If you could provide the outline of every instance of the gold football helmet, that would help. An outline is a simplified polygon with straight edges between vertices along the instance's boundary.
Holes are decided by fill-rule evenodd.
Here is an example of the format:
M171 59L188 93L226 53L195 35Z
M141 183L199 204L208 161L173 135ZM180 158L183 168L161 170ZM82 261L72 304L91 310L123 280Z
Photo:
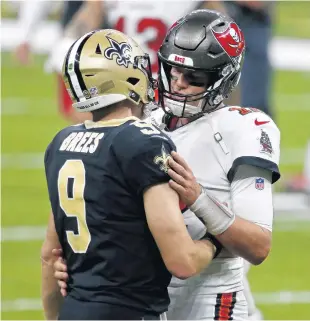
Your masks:
M100 30L89 32L73 43L68 52L65 58L63 66L63 78L67 89L70 96L73 101L73 107L80 112L84 112L96 110L127 99L137 105L141 103L146 104L154 100L154 91L156 82L152 77L149 57L133 39L118 31L110 29Z

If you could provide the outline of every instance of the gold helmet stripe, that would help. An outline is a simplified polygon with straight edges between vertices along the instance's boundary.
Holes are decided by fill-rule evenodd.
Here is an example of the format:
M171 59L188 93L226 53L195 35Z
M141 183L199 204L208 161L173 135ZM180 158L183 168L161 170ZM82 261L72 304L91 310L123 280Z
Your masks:
M97 31L93 31L88 33L76 41L72 46L67 56L66 66L66 71L65 71L69 81L71 91L78 102L86 101L86 99L83 93L84 90L87 90L81 74L79 68L80 54L86 41Z

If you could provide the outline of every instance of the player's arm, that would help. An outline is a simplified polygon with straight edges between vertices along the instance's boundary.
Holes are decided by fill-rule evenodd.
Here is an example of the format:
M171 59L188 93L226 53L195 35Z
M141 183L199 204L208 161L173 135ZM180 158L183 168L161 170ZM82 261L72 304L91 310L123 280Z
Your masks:
M242 218L236 215L234 223L225 231L221 234L216 235L216 237L223 245L226 248L231 252L245 259L249 262L254 265L258 265L262 263L267 257L270 251L271 245L272 235L271 231L252 222ZM253 203L253 206L259 206L260 204ZM252 211L252 209L247 208L248 211Z
M179 209L179 196L171 189L167 183L163 183L148 188L143 194L145 209L148 225L155 240L158 246L166 266L169 271L178 278L185 279L200 272L210 263L213 258L221 249L221 245L208 236L201 240L193 242L187 231L182 214ZM55 276L61 289L62 296L66 296L66 283L68 278L67 267L61 256L63 251L55 248L52 252L56 259L54 264Z
M271 233L273 213L272 200L271 179L272 173L265 169L254 167L256 166L244 165L239 167L232 184L232 209L222 203L199 185L196 181L195 177L183 158L176 153L172 153L173 159L169 160L171 168L168 173L174 179L168 183L176 191L177 191L182 201L189 206L190 210L203 220L206 225L208 232L215 236L222 244L222 245L233 253L242 257L255 265L262 263L269 254L271 243ZM264 190L259 190L255 189L255 181L257 177L264 178Z
M168 166L167 162L171 152L175 147L172 141L152 125L145 122L135 122L128 128L128 132L118 139L120 144L116 144L114 153L123 160L120 163L124 174L128 183L139 199L143 198L145 212L149 228L160 251L164 262L168 270L174 275L180 278L187 278L198 273L210 263L216 253L216 248L210 240L205 240L194 242L191 238L186 228L179 204L179 196L168 186L169 176L167 173Z
M19 12L19 18L18 22L22 35L20 35L21 41L15 50L15 56L21 63L25 64L29 62L30 46L30 37L34 32L39 23L47 16L48 10L50 7L50 1L41 1L35 0L37 1L25 1L21 2L21 6Z
M175 276L181 279L185 279L201 272L212 260L216 251L216 247L208 240L193 241L190 236L186 228L182 214L179 208L179 198L176 192L171 189L168 183L164 183L149 187L144 193L143 198L148 225L160 251L165 264L168 270Z
M267 257L269 253L271 245L272 233L271 234L273 216L271 172L267 170L248 165L242 165L238 169L232 184L231 191L231 207L228 207L209 194L204 190L193 205L190 208L206 223L209 232L216 236L223 246L235 254L242 257L251 263L257 265L263 262ZM255 187L257 178L264 180L264 187L261 191Z
M47 320L57 320L58 318L59 310L62 303L62 297L58 286L57 281L54 277L54 270L53 266L56 259L54 255L52 254L52 250L56 248L61 248L56 230L55 229L53 214L51 212L49 219L46 235L44 242L41 249L41 256L42 278L42 285L41 294L44 312L45 316Z
M65 37L76 39L87 33L100 27L103 21L104 13L104 7L103 2L105 1L99 0L86 0L83 4L78 11L74 16L71 21L68 25L65 30Z
M273 215L272 188L272 173L265 169L256 167L249 165L243 165L238 168L231 186L231 210L235 215L235 220L227 230L215 237L228 249L232 252L244 258L253 264L259 264L263 262L268 255L271 247ZM257 183L258 179L261 183Z
M278 180L280 176L278 167L280 150L280 132L268 116L245 109L234 115L241 122L226 140L230 152L231 166L226 176L231 184L231 194L232 206L228 207L213 196L211 192L200 188L191 170L181 156L172 154L174 160L168 161L173 171L167 172L174 180L170 184L178 193L184 203L188 205L193 212L204 221L209 232L222 242L224 247L241 256L255 265L262 263L269 253L271 242L271 233L273 212L271 184ZM259 190L260 186L255 181L260 178L264 181L264 190ZM257 117L265 126L257 125ZM241 116L243 111L246 116Z

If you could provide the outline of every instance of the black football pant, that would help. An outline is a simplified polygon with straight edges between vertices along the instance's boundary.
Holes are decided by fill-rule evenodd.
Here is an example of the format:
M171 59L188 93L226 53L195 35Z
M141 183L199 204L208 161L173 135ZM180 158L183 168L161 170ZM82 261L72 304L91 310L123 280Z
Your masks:
M119 306L105 303L79 301L67 296L64 300L59 316L59 320L166 320L164 313L160 315L155 313L146 313L128 308L123 306Z

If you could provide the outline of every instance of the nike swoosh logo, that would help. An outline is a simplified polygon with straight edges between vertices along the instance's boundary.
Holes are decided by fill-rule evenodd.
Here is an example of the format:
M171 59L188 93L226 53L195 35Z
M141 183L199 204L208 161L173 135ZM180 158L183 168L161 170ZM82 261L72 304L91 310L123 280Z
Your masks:
M258 126L266 124L270 122L271 121L258 121L256 117L255 121L255 125Z

